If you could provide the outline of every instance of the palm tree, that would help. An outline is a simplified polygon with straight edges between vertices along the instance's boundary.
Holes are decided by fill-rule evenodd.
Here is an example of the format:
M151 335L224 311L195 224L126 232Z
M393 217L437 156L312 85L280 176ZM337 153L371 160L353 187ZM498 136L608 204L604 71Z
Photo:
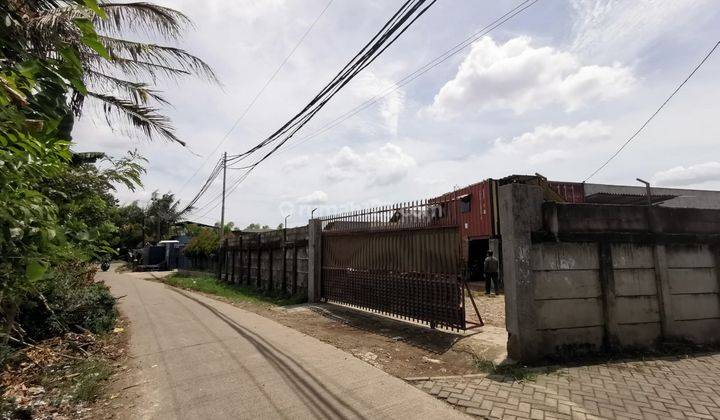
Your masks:
M185 145L175 134L170 118L161 113L158 107L169 103L150 85L160 77L176 79L188 76L198 76L217 84L217 79L213 71L204 61L180 48L152 43L136 42L122 38L126 33L141 33L155 37L167 42L178 40L184 30L192 24L187 16L176 10L146 2L116 3L107 2L97 3L93 0L5 0L0 7L0 11L6 19L0 33L3 43L0 47L0 66L10 65L13 51L28 51L40 58L63 58L67 65L76 65L82 73L84 82L72 85L70 103L74 116L81 116L86 99L99 103L109 126L114 127L119 120L124 122L122 133L131 134L127 127L138 129L149 138L157 136ZM10 42L14 42L13 48L7 48ZM73 127L70 120L68 131ZM72 48L80 53L74 54Z
M153 191L151 198L150 203L146 210L146 226L152 229L151 235L154 235L154 241L160 241L168 234L170 227L180 219L181 215L179 207L180 203L174 197L173 193L166 193L161 196L157 191Z

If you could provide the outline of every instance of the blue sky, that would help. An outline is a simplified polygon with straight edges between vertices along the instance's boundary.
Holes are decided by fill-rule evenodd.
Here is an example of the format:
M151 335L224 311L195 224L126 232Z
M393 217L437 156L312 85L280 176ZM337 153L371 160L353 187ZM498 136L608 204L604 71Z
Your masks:
M289 225L304 225L312 208L319 207L318 214L429 197L482 179L518 173L541 173L552 180L581 181L606 159L654 110L720 38L720 5L714 0L657 1L542 0L517 17L371 107L307 142L298 141L373 96L395 86L396 82L511 9L520 1L439 0L399 41L328 104L288 147L261 166L228 197L227 218L242 226L255 222L277 225L290 212ZM334 0L302 45L208 164L200 166L327 3L323 0L257 0L219 1L175 0L159 2L187 13L196 25L179 44L213 65L223 85L218 87L193 79L157 84L175 106L167 109L188 149L170 143L127 138L88 111L74 131L75 150L101 150L116 156L135 148L149 159L144 191L119 191L121 201L146 200L154 190L175 192L181 200L192 198L221 152L240 153L263 139L296 112L339 70L399 6L401 1L366 1ZM720 78L720 54L712 57L656 120L615 160L590 182L633 184L636 177L653 180L656 185L720 190ZM219 208L212 210L213 202L188 217L209 224L219 219ZM218 181L200 207L220 191ZM200 167L199 174L188 182L188 178ZM239 174L229 170L230 180Z

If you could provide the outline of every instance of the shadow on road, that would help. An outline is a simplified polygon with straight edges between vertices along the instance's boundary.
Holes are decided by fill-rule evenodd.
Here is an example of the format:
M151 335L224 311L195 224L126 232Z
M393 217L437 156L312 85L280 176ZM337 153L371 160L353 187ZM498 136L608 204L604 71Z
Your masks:
M310 410L314 412L315 417L322 418L362 419L366 418L361 413L344 401L342 397L334 394L325 385L291 357L260 336L245 328L217 309L188 294L176 288L169 289L200 305L224 322L257 349L260 354L292 385L291 389L296 392Z

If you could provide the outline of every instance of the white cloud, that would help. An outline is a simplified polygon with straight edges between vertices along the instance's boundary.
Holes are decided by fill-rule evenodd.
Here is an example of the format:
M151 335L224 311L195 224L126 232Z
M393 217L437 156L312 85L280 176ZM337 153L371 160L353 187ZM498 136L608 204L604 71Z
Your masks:
M610 57L617 59L635 59L646 48L660 37L670 35L674 37L682 36L683 31L677 31L678 28L687 29L688 22L698 23L698 16L705 11L704 15L710 15L716 3L709 0L635 0L631 1L621 0L572 0L574 14L573 27L575 34L572 50L584 56L599 59Z
M585 121L573 126L561 126L543 125L536 127L533 131L524 133L509 140L500 138L496 139L490 153L507 157L525 160L529 163L535 165L558 161L565 161L587 153L596 146L610 138L611 129L599 121Z
M671 186L684 186L712 181L720 181L720 162L713 161L685 167L683 166L677 166L667 170L654 173L653 182L657 184Z
M298 169L306 166L310 161L309 155L301 155L296 157L291 158L285 161L282 166L284 171L290 171Z
M367 71L358 75L354 81L351 89L359 96L365 100L387 93L382 99L378 107L386 129L393 134L397 133L399 117L404 108L404 93L400 90L390 91L396 86L391 80L380 77L371 71Z
M320 204L326 203L328 201L328 197L326 193L319 190L317 190L305 196L300 197L295 201L299 204L315 205Z
M583 65L575 54L557 50L552 47L533 47L529 37L517 37L503 44L496 43L491 37L484 37L474 43L468 55L461 64L455 77L440 89L428 111L436 117L451 117L469 111L496 108L512 109L518 114L552 104L559 104L569 111L576 110L590 101L611 99L627 93L635 83L635 77L630 69L617 63L612 66Z
M371 186L384 186L399 183L407 174L409 169L416 165L414 158L406 153L398 145L387 143L379 149L360 155L347 146L343 147L336 155L329 159L330 168L324 173L324 178L332 183L360 176L365 177Z

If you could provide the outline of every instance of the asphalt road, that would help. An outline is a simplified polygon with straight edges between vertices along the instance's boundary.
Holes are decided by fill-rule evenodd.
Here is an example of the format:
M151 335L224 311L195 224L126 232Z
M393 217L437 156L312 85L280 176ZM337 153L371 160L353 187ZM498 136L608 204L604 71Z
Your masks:
M249 419L292 418L345 418L349 419L376 418L445 419L465 418L463 414L400 379L394 377L332 346L261 316L203 296L142 279L138 274L125 274L106 272L98 275L111 286L114 295L120 296L120 310L130 319L130 371L119 401L125 401L118 416L130 418L245 418Z

